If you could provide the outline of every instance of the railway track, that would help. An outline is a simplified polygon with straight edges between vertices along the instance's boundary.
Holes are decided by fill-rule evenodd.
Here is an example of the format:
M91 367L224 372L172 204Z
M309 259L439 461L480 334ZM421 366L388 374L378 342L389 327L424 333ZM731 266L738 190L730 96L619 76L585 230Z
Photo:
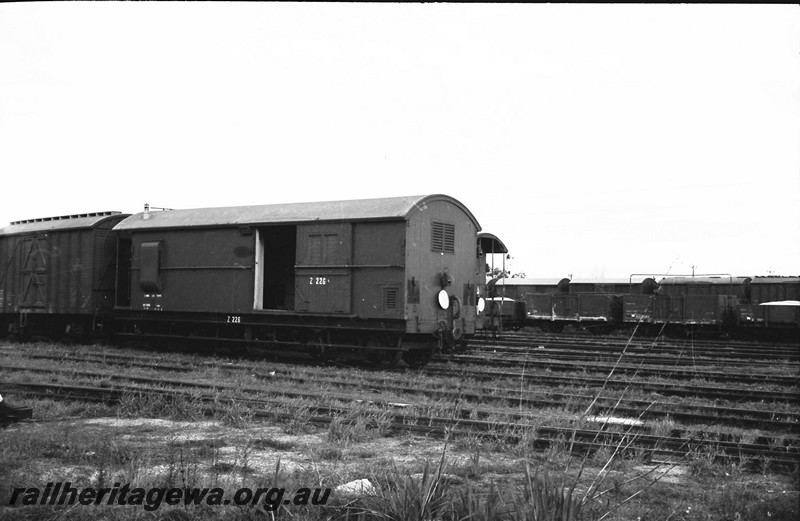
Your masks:
M469 348L459 354L479 356L486 355L514 356L521 361L527 359L550 358L562 361L591 362L616 360L623 356L626 361L674 367L683 366L702 367L739 367L756 368L768 370L775 367L775 360L753 359L745 359L733 357L707 356L691 351L684 351L673 353L660 353L649 350L635 349L615 349L611 350L583 349L578 346L570 348L560 348L542 344L523 347L516 347L495 343L496 344L476 345L472 344ZM800 372L800 361L793 361L783 360L781 364L797 368Z
M660 354L668 354L695 353L695 355L711 358L731 358L741 360L753 360L778 359L800 361L800 344L783 344L734 341L712 341L702 340L678 341L661 337L657 339L649 338L602 337L560 334L551 334L520 332L504 332L499 338L479 337L472 339L470 345L485 348L498 345L523 349L545 345L549 348L602 352L620 352L624 349L634 352L643 351Z
M537 448L545 448L554 443L566 443L577 452L589 452L603 448L615 448L623 452L646 451L650 458L682 459L694 452L705 451L721 462L749 462L759 469L767 468L787 472L794 472L800 464L800 449L795 445L780 446L704 439L700 437L684 438L648 435L636 433L566 427L533 426L526 423L488 421L471 419L413 415L393 412L389 429L440 435L464 435L478 433L509 443L531 443ZM269 411L275 404L274 400L254 399L226 399L212 394L200 395L183 390L146 389L122 386L114 388L7 382L3 383L35 396L101 402L110 404L119 403L124 393L149 394L199 400L207 406L203 411L211 415L227 405L246 405L252 409L253 418L290 418L292 413ZM353 408L308 405L310 423L328 424L338 415L353 415Z
M470 407L459 412L462 417L476 416L483 417L499 413L497 408L482 410L476 406L491 404L498 407L538 410L545 408L564 408L566 413L578 414L595 398L591 395L579 395L572 393L554 393L548 389L542 397L542 390L471 386L454 389L433 389L429 386L409 385L400 378L390 379L384 376L363 375L356 381L316 374L265 374L254 371L251 364L239 362L217 362L196 360L200 367L243 372L270 382L277 380L294 388L303 388L309 385L325 385L332 388L349 389L362 395L365 390L375 395L396 394L403 396L424 396L429 399L450 400ZM800 420L796 414L754 409L726 408L641 400L624 400L614 397L596 399L593 410L594 415L610 414L651 421L659 419L666 419L683 422L688 425L708 425L758 428L775 432L793 433L800 430ZM148 367L154 370L185 373L198 368L156 361L149 364L134 356L113 356L126 367ZM109 356L89 354L85 357L39 354L35 358L79 363L108 363ZM121 379L120 375L114 373L63 368L61 372L72 377L103 379ZM58 374L51 368L4 365L6 369L46 374ZM136 382L150 384L162 381L154 378L139 378ZM315 398L315 394L293 393L308 399Z
M690 370L678 370L667 368L627 364L605 365L596 364L591 367L592 372L605 373L613 368L617 374L632 374L641 377L656 376L670 378L695 379L726 382L734 382L755 384L766 383L772 385L795 386L800 385L800 377L754 373L747 374L739 373L719 373L712 371ZM500 367L513 367L522 365L528 370L536 368L552 371L573 372L586 372L586 367L576 362L562 362L558 360L546 360L528 359L521 361L514 359L494 359L490 365ZM448 357L439 357L434 361L445 362L453 362L461 364L474 364L486 362L483 358L466 355L456 355ZM184 365L173 364L168 366L161 363L160 368L164 370L181 371L185 372L190 370ZM31 353L28 357L40 359L67 359L63 356ZM153 368L151 363L131 361L127 363L132 367ZM95 360L107 360L111 355L105 353L96 355ZM756 393L755 398L768 399L768 395L761 393ZM90 360L90 358L80 358L75 361ZM517 374L510 374L510 378L517 378ZM554 381L551 377L546 375L550 382ZM782 399L781 395L777 395L776 399ZM210 362L207 366L214 366Z
M537 368L565 372L590 371L594 373L607 373L613 369L617 374L631 374L643 377L655 376L673 379L698 379L712 381L731 382L752 384L765 383L787 386L800 386L800 375L790 376L754 372L740 373L706 370L695 368L691 369L657 366L652 364L604 363L593 362L589 367L582 361L564 361L551 359L531 358L505 358L455 354L445 358L438 358L437 361L446 361L459 364L484 364L491 367L519 367L523 365L530 369Z
M652 337L644 337L640 336L633 339L642 342L652 342L657 341L667 346L674 345L685 345L689 344L704 347L729 346L744 349L754 349L766 347L772 349L797 349L796 343L784 341L753 340L726 338L674 338L666 336ZM513 338L544 338L578 340L584 340L597 343L616 342L628 342L632 334L603 335L560 333L549 333L533 330L520 330L518 331L504 331L501 335ZM489 335L478 335L489 339Z
M150 355L136 356L109 350L95 353L46 352L27 352L26 357L30 359L69 361L79 364L86 363L113 363L117 365L124 364L128 367L148 368L160 371L186 372L196 370L185 363L177 363L161 360ZM524 372L502 372L472 371L476 388L481 386L476 382L486 381L488 375L497 380L513 380L515 386L523 378L527 385L546 384L550 393L553 385L573 385L577 387L588 388L604 383L612 388L622 385L637 387L637 383L630 380L602 380L584 375L576 377L568 377L537 373L524 368ZM763 401L790 400L795 396L790 392L773 392L756 389L736 389L701 386L670 386L665 384L653 385L649 388L665 394L684 396L706 395L715 400L723 398L735 401L749 402L754 399ZM246 362L233 362L216 359L209 360L201 357L191 361L198 367L247 370L253 365ZM462 369L457 370L451 367L432 365L427 371L442 373L459 378L469 373ZM17 349L0 348L0 353L14 354ZM526 399L520 395L521 389L517 389L513 399ZM360 379L368 378L372 383L387 377L375 378L371 376ZM764 416L755 416L768 421ZM395 380L403 380L400 376Z
M783 402L793 404L800 402L800 398L794 389L787 391L779 391L749 388L737 388L714 386L661 383L656 383L651 380L637 381L627 379L588 375L572 376L553 375L547 372L534 372L530 367L524 367L518 371L497 371L485 369L455 368L448 364L430 364L422 373L443 377L470 378L476 382L491 380L509 380L530 385L540 385L545 384L549 387L557 385L590 389L604 386L613 389L623 389L632 388L666 396L693 397L700 397L712 400L726 400L736 402ZM184 364L169 364L161 361L154 363L139 361L127 358L125 363L132 367L144 367L162 371L166 370L184 372L191 370ZM73 358L73 362L80 363L90 361L108 361L112 354L105 353L96 355L83 355ZM33 359L69 360L67 355L32 353L26 355ZM226 361L222 367L218 361L200 361L199 364L207 368L234 367L235 363Z
M597 388L604 387L612 389L633 389L662 396L693 397L700 397L712 400L723 400L737 402L776 402L792 404L800 403L800 397L795 390L789 391L780 391L680 384L669 382L660 383L649 381L637 381L621 378L609 378L586 376L575 377L571 376L558 376L526 371L497 371L486 369L470 369L449 367L445 364L430 364L423 369L424 374L446 377L468 377L479 381L503 378L520 382L547 384L553 386L568 386L574 388Z

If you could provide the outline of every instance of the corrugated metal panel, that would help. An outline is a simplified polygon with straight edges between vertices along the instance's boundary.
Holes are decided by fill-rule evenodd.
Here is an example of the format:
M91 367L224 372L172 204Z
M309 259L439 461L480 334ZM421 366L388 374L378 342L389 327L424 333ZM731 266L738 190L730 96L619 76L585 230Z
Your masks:
M198 209L176 210L135 214L116 226L115 230L134 230L218 226L242 226L264 224L322 222L337 222L348 221L406 219L410 213L416 210L423 212L427 209L426 204L433 201L445 200L461 208L479 229L477 221L468 209L456 199L445 195L437 194L425 196L411 196L388 198L341 201L332 201Z

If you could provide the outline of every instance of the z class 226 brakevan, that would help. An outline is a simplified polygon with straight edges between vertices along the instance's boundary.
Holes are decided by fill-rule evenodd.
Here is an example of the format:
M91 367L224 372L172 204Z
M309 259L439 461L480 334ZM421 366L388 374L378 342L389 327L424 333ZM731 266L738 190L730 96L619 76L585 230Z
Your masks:
M422 366L438 350L461 344L480 327L486 267L478 238L480 227L472 213L458 200L443 194L379 199L160 211L148 209L132 216L111 212L18 222L0 230L0 311L3 329L25 336L37 330L86 334L102 330L116 337L215 344L222 342L261 346L282 351L301 351L325 358L363 358Z

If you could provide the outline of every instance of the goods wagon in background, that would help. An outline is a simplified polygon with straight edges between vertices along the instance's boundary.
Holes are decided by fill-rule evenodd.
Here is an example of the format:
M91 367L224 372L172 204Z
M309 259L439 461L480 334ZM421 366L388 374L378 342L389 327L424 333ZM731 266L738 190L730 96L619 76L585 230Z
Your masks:
M634 283L629 279L563 279L509 279L504 281L507 290L525 303L527 314L527 324L549 331L557 332L562 330L566 325L575 324L594 333L608 333L620 325L622 321L623 295L642 294L652 294L657 284L651 277Z
M528 314L526 323L548 331L560 331L565 325L572 325L596 333L606 333L619 328L634 329L649 335L664 333L679 336L696 334L770 337L794 340L800 339L800 277L737 277L729 275L679 276L665 277L658 279L635 275L628 279L566 279L545 281L541 280L509 279L506 283L507 293L524 299Z
M0 334L10 332L27 339L32 331L39 331L58 337L65 333L84 337L93 329L100 328L108 314L114 307L116 265L116 234L112 231L113 227L129 215L118 212L99 212L64 216L17 221L0 230Z
M740 302L746 302L749 298L750 277L723 276L673 277L665 277L660 280L653 298L641 296L623 298L624 306L623 312L624 322L632 325L639 324L646 330L664 330L669 333L684 332L689 328L723 330L736 328L737 324L737 312Z
M765 329L776 334L791 334L793 339L799 339L800 335L800 277L777 277L773 276L761 277L756 276L750 282L749 287L750 297L749 302L743 303L740 307L739 323L755 330Z

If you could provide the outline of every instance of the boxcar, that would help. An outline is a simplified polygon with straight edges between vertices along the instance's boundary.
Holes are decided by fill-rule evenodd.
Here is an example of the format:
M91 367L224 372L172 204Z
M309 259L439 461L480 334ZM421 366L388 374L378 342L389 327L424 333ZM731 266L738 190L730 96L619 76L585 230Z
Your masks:
M660 293L666 295L699 296L732 295L745 300L750 300L751 277L736 277L725 276L680 277L665 277L659 283L661 289Z
M364 200L285 204L138 213L119 223L120 279L129 281L117 295L118 318L125 326L124 334L160 336L190 335L196 338L233 338L245 341L278 340L310 345L311 349L334 345L362 346L373 352L403 357L412 364L430 357L432 337L441 343L455 343L476 330L478 289L483 283L483 262L477 242L478 222L465 206L449 196L435 195Z
M740 306L741 322L751 327L772 329L778 336L783 336L795 340L800 336L800 277L769 277L754 277L750 284L750 297L749 306Z
M771 302L786 301L800 301L800 277L782 277L768 276L762 277L756 276L750 282L750 295L751 301L758 304Z
M0 334L11 332L24 338L38 331L53 336L60 336L65 333L85 335L94 327L99 326L105 315L114 306L116 239L111 229L128 215L117 212L99 212L74 215L17 221L0 230Z

